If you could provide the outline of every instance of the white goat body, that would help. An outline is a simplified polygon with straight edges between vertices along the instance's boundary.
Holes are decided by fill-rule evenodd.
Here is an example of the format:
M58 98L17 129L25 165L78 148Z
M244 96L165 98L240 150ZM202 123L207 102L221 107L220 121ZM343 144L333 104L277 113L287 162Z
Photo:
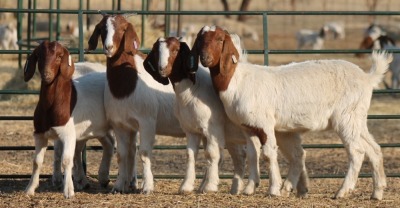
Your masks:
M108 176L111 159L113 152L113 146L112 139L108 138L110 127L105 116L103 101L105 81L105 73L92 73L82 76L75 80L71 80L74 69L74 64L71 60L68 51L57 42L51 42L45 41L36 48L28 59L25 68L24 76L26 81L30 80L34 75L37 61L39 64L39 69L42 79L41 93L39 101L35 111L34 120L35 131L34 135L35 141L35 156L33 162L33 173L29 184L26 189L27 195L33 195L36 188L39 182L39 175L47 145L49 139L61 140L61 144L56 145L54 168L53 182L57 183L61 181L61 162L64 169L64 197L69 198L74 197L74 185L72 181L72 172L74 152L80 153L86 140L92 138L99 138L104 148L102 162L99 172L99 180L106 185L109 179ZM75 179L79 183L88 184L82 170L82 164L78 161L75 168ZM51 61L59 58L61 56L61 61ZM74 159L80 161L80 155ZM48 52L50 47L54 52ZM69 96L71 96L71 101L67 101ZM75 149L76 141L82 141L78 143ZM58 160L62 157L62 162Z
M342 186L336 194L336 198L343 197L355 188L356 181L365 153L369 158L373 167L374 190L371 198L382 199L384 189L386 185L382 154L379 146L368 132L367 124L367 113L370 103L373 87L379 83L387 69L392 57L385 54L373 53L373 64L369 73L365 73L357 66L349 62L341 60L329 60L309 61L276 67L272 70L267 66L262 66L246 63L237 62L232 56L238 57L240 53L235 50L231 39L237 39L238 37L225 34L223 46L218 44L218 40L224 32L219 28L212 30L206 26L200 32L193 47L200 56L201 63L210 69L215 89L218 91L228 117L237 125L247 126L249 131L257 135L263 144L263 154L269 158L270 164L270 194L279 194L281 179L277 162L277 146L274 131L295 132L315 131L331 128L337 132L345 146L349 155L350 161L349 168Z
M201 137L205 137L207 140L205 151L210 164L207 168L206 175L200 188L200 192L216 191L218 188L218 167L219 153L221 150L224 142L233 160L234 170L235 173L231 190L231 194L238 194L241 190L244 167L244 155L243 144L249 142L246 138L248 137L247 133L239 127L233 124L227 117L224 111L222 103L213 89L213 87L208 70L199 65L197 72L192 70L197 68L192 65L184 64L193 62L193 57L187 44L173 37L166 38L168 39L160 38L155 42L152 49L144 63L145 69L152 75L154 79L164 84L169 83L168 80L173 84L176 96L175 109L175 114L187 136L188 140L188 166L186 176L180 189L181 192L192 192L195 177L194 162L198 149L199 141ZM304 167L304 159L305 155L301 145L300 137L295 133L277 133L278 140L282 148L282 152L285 156L290 161L288 179L283 188L289 194L293 187L292 184L300 179L300 185L297 186L298 192L298 196L306 196L308 183L307 173ZM255 187L259 182L258 157L259 142L255 145L248 143L249 161L249 166L252 171L249 177L249 182L244 191L247 194L253 194ZM233 44L237 50L242 51L240 41ZM246 61L246 55L242 53L238 60L242 61ZM300 170L303 176L297 175L296 170Z
M112 125L117 141L117 149L119 174L112 191L115 192L127 192L132 179L135 166L136 142L131 139L132 135L136 135L137 130L140 134L140 155L143 165L143 176L142 191L145 193L151 193L154 189L153 175L151 171L151 163L150 159L156 134L180 137L186 136L179 125L179 122L174 115L173 108L175 97L172 86L165 86L157 82L144 70L143 63L143 59L137 49L140 43L132 24L127 21L124 16L120 15L111 16L109 15L104 15L102 20L97 25L89 41L89 49L92 50L96 48L99 37L102 36L104 51L107 57L107 81L104 94L104 104L106 111L106 115ZM133 178L133 188L137 190L137 183ZM124 32L116 31L116 28L120 29L124 29Z
M303 29L299 30L296 34L297 44L298 44L297 49L301 49L305 47L310 46L315 50L319 50L323 48L324 41L326 29L326 27L324 27L319 30L320 31L315 31L307 29Z
M17 35L17 31L15 27L12 23L9 23L5 25L0 25L0 44L1 48L0 49L7 50L13 48L11 49L17 50L18 48L17 42L18 40Z
M335 22L329 22L324 25L327 29L328 32L332 32L334 36L334 39L340 38L338 39L344 39L345 37L345 29L344 22L339 22L333 21Z
M239 63L227 91L220 92L220 98L224 104L225 110L232 121L238 125L245 123L258 126L264 126L269 141L274 139L269 129L286 132L298 132L322 130L332 128L339 133L344 144L349 147L352 153L350 156L351 160L360 160L360 155L353 155L357 151L366 152L374 166L381 168L373 171L376 176L374 187L375 191L373 197L382 198L381 192L386 185L382 162L382 154L379 147L368 132L366 125L366 119L373 87L380 82L382 74L386 69L387 62L383 56L375 56L376 72L372 70L373 76L366 74L360 69L354 65L344 61L318 61L293 64L282 67L282 70L272 71L260 66ZM349 181L357 178L359 169L350 175L351 170L361 164L351 164L349 172L350 178L345 180L351 184L347 187L345 183L335 197L342 197L350 190L354 189L355 181ZM271 149L277 149L273 145L269 146L267 142L267 147L263 150L265 155L269 158ZM266 116L267 120L260 120L257 114ZM261 89L258 95L254 96L254 89ZM245 80L252 80L251 83ZM350 131L349 127L354 129Z

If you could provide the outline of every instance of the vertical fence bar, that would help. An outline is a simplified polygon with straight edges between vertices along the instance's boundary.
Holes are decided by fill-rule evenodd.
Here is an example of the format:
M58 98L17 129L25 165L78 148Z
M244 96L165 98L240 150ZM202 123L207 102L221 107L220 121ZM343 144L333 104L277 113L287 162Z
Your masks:
M36 13L33 13L32 28L33 26L32 31L32 37L36 37ZM33 9L36 10L37 8L37 0L34 0L33 5Z
M31 21L32 13L30 12L28 12L28 18L27 33L27 48L30 49L31 37ZM32 9L32 0L28 0L28 9Z
M17 15L17 38L21 43L22 37L22 13L18 12ZM20 54L18 54L18 60L19 68L22 68L22 55ZM23 6L22 1L23 0L18 0L18 6L17 4L18 9L22 9ZM22 48L21 44L20 46L19 44L19 50L23 49Z
M168 37L170 33L170 15L165 15L165 37ZM165 0L165 11L168 12L171 10L170 0Z
M56 39L57 41L60 40L61 33L60 20L60 13L57 13L56 18ZM57 6L56 4L57 10L60 10L60 0L57 0Z
M82 6L83 8L82 0L80 0L80 6L78 16L79 35L79 62L83 62L84 60L84 47L83 43L84 39L83 30L83 13ZM86 143L82 152L82 164L85 175L86 175L87 171L87 158Z
M52 13L50 13L48 14L49 18L49 41L53 41L54 40L53 33L53 17ZM53 0L49 0L49 8L50 10L53 9Z
M264 48L264 65L268 65L269 62L268 57L268 31L267 12L263 12L263 36L264 46L263 44Z
M180 37L181 35L181 15L178 15L177 24L177 36ZM181 11L182 7L181 9L182 0L178 0L178 11Z
M145 37L145 25L146 17L147 15L142 14L141 21L142 19L142 23L141 27L142 31L141 36L141 46L139 47L144 47ZM148 7L147 0L142 0L142 11L148 11Z
M91 24L91 20L88 14L86 14L86 31L89 31L89 28ZM90 10L90 0L87 0L86 3L86 10Z
M80 62L84 61L84 46L83 41L84 43L83 28L83 10L81 9L80 8L78 16L79 32L79 60Z

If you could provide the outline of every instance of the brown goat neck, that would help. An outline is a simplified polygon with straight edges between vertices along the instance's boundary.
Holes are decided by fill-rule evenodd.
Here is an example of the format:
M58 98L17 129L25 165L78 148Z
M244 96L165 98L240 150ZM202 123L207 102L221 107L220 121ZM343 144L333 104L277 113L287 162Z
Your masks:
M231 79L234 73L235 69L236 68L231 69L228 74L222 74L220 71L220 64L217 64L216 66L208 68L210 69L210 73L213 85L214 88L217 93L220 92L224 91L227 89Z
M52 84L48 85L42 84L40 91L39 100L34 113L34 123L35 133L43 133L49 130L51 127L62 126L66 124L70 118L77 101L77 93L75 88L71 80L62 79L60 75Z

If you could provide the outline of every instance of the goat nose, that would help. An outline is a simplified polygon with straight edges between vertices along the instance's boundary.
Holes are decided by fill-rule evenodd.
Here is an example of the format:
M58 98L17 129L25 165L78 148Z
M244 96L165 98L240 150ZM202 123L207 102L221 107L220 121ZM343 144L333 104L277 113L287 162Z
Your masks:
M201 61L204 62L211 62L212 61L212 57L208 55L205 54L201 56Z
M110 51L113 49L113 45L107 45L106 48L109 52Z

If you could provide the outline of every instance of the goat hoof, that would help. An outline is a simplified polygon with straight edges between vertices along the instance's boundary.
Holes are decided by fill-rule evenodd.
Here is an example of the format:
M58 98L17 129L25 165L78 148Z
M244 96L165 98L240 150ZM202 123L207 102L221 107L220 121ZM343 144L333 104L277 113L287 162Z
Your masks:
M100 186L103 188L107 188L110 181L109 179L108 181L104 182L100 182Z
M73 186L72 187L67 185L66 184L66 188L64 190L64 196L66 199L70 199L70 198L74 197L75 194Z
M281 196L284 197L289 197L291 192L293 191L288 191L284 189L282 189L281 192Z
M111 191L112 194L121 194L124 192L120 190L118 190L113 188Z
M299 198L307 198L308 191L307 187L305 190L299 191L297 192L296 197Z
M255 190L254 188L250 188L246 187L243 192L244 195L250 195L254 194Z
M230 194L235 195L239 195L240 193L239 189L235 188L233 188L230 190Z
M380 191L374 191L373 194L372 194L370 199L373 200L382 200L383 198L383 190L378 190Z
M149 190L142 190L141 193L147 195L151 194L153 192Z
M129 187L131 189L135 191L135 190L139 190L138 185L139 184L135 181L131 181Z
M218 191L218 186L216 185L210 184L206 184L208 185L205 185L203 189L199 189L199 193L214 193Z
M52 181L53 186L58 188L63 186L63 181L62 176L60 177L54 176L53 174Z
M33 196L35 193L35 191L30 189L26 189L28 190L25 190L25 194L28 196Z

